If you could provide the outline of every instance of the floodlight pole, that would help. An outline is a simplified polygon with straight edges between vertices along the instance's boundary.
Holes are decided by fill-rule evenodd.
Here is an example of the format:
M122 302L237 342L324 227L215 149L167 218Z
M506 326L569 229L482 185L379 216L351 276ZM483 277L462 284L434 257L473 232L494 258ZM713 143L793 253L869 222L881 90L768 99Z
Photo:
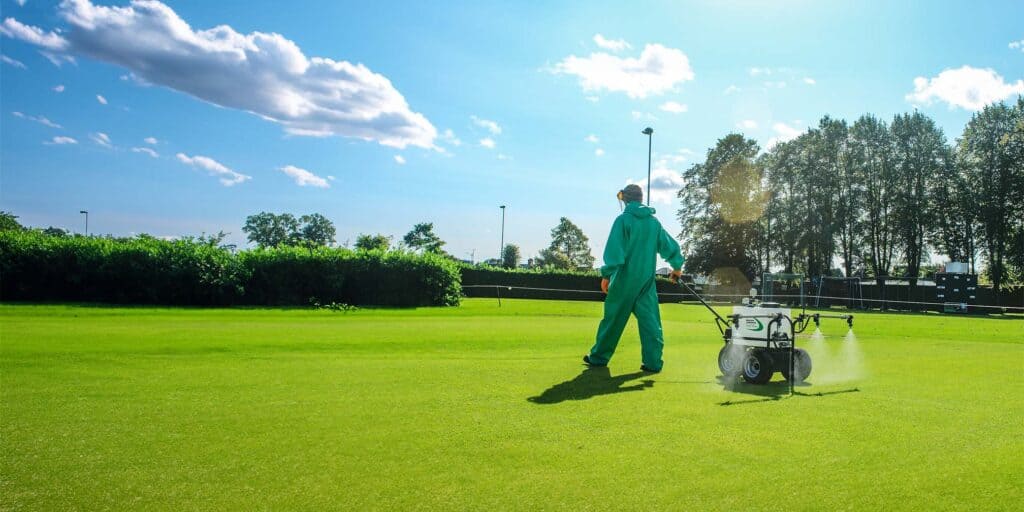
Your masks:
M647 127L641 132L649 137L649 141L648 162L647 185L647 205L650 206L651 176L651 168L652 150L653 128Z
M501 205L502 218L501 229L501 245L498 256L499 264L503 263L504 239L505 214L506 205Z
M89 212L85 210L81 210L79 214L84 214L85 218L85 234L87 237L89 232L88 229L88 214Z

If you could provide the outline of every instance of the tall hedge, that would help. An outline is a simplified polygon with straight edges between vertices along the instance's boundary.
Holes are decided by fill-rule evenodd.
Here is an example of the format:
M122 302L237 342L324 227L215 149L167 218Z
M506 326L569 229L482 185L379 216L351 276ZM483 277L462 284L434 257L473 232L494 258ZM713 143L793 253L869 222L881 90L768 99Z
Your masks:
M322 302L340 302L359 305L365 304L391 306L443 306L458 305L461 293L460 280L457 264L439 255L376 250L360 251L332 248L305 249L301 248L283 248L254 250L240 253L239 258L248 275L245 302L249 304L303 304L314 298Z
M94 301L127 304L210 305L307 305L312 298L322 302L341 302L356 305L416 306L457 305L460 297L460 278L457 265L439 256L396 252L358 251L336 248L303 249L296 248L244 251L237 254L209 244L191 240L168 241L150 238L117 239L93 237L53 237L34 231L0 231L0 298L8 300Z

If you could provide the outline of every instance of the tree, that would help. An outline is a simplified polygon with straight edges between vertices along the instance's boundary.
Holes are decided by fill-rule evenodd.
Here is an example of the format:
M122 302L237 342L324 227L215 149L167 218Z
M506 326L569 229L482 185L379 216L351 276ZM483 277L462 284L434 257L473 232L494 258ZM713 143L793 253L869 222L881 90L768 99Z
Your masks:
M943 168L948 164L949 153L943 133L930 118L918 112L896 116L891 127L895 176L894 205L895 235L903 253L911 288L916 287L916 280L920 275L920 265L927 252L925 234L935 217L934 201L931 186L942 173Z
M889 275L892 267L895 250L895 217L893 201L895 183L892 152L893 148L890 130L884 122L870 115L864 115L855 122L850 130L850 161L851 171L863 188L862 199L862 211L864 227L864 234L867 250L864 259L870 266L871 273L876 277Z
M1021 146L1024 142L1020 125L1024 116L1024 104L1019 100L1014 108L1001 103L987 106L980 112L973 115L966 127L957 147L958 161L972 196L972 205L977 213L984 255L987 265L986 271L997 295L1007 277L1007 256L1014 238L1012 231L1021 229L1021 218L1024 214L1024 163L1021 159Z
M293 215L287 213L279 215L267 212L261 213L247 217L245 226L241 229L248 235L248 240L262 248L271 247L279 247L283 245L290 245L299 239L298 231L299 223Z
M355 247L358 250L383 250L385 251L389 249L392 238L381 234L371 235L365 234L361 234L356 238Z
M68 235L68 231L61 228L50 226L50 227L43 229L42 233L49 236L59 237L63 237Z
M301 246L309 248L331 245L335 240L335 228L332 222L322 215L317 213L304 215L297 219L291 214L286 213L279 215L267 212L261 213L247 217L243 232L247 233L249 241L255 243L260 247Z
M502 251L502 266L509 269L516 268L521 258L520 248L514 244L506 244Z
M716 142L716 147L709 150L704 162L695 164L683 172L683 179L688 185L678 193L682 206L677 215L684 229L679 236L684 253L690 255L686 263L686 271L708 274L719 268L737 268L750 280L759 268L756 230L767 203L768 194L763 185L763 169L753 161L759 151L757 143L738 134L730 134Z
M301 238L302 244L308 247L328 246L335 242L336 229L333 223L321 214L315 213L313 214L303 215L299 220L301 226L299 233Z
M0 211L0 231L19 231L25 229L17 220L19 217L10 212L4 211Z
M442 252L442 247L446 244L433 231L433 223L427 223L426 222L416 224L409 233L402 238L405 245L414 250L421 250L425 252L429 252L438 253Z
M534 260L534 265L538 267L548 267L560 269L573 269L573 264L567 255L559 251L547 248L540 251L539 255Z
M559 223L551 232L552 241L549 247L541 252L539 257L541 261L540 265L573 270L593 268L595 260L589 246L589 240L580 228L571 222L568 218L562 217Z

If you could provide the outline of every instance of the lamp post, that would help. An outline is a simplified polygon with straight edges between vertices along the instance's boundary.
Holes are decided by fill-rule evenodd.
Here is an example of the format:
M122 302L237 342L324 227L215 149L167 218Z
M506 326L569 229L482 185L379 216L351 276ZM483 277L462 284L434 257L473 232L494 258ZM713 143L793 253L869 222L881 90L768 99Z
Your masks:
M88 229L88 214L89 212L85 210L81 210L79 214L84 214L85 218L85 234L87 237L89 232Z
M649 140L648 162L647 185L647 205L650 206L651 175L651 159L652 141L654 129L650 127L646 127L642 132L644 134L648 136Z
M499 264L500 265L502 261L503 256L504 244L504 233L505 217L505 213L506 205L501 205L502 218L501 229L501 245L498 256Z

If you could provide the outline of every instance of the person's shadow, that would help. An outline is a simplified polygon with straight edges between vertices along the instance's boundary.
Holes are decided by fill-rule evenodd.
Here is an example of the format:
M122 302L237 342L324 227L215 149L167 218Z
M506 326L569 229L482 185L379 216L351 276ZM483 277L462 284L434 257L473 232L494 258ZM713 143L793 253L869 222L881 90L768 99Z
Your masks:
M612 377L607 367L587 367L581 374L570 380L553 385L538 396L530 397L526 400L536 404L556 404L568 400L585 400L595 396L634 391L641 391L654 385L654 380L643 380L634 385L624 386L627 382L644 376L643 372L628 373Z

